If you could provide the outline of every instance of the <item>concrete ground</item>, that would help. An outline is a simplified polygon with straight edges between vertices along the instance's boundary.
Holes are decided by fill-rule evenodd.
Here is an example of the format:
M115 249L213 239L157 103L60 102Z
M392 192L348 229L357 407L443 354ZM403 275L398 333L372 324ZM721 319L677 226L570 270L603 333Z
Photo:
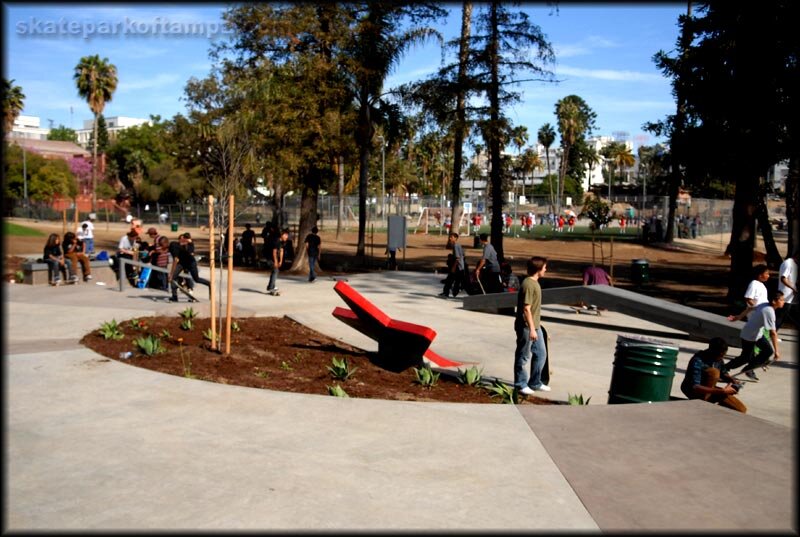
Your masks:
M552 392L539 394L561 401L572 393L592 397L589 407L484 405L344 399L229 386L159 374L107 359L77 344L81 337L104 321L180 311L187 305L152 301L158 291L82 284L58 288L11 285L5 286L6 499L5 527L9 530L103 529L420 530L627 531L684 529L797 532L794 442L796 428L797 339L782 342L783 360L760 375L760 383L748 383L740 397L749 408L747 416L696 400L632 405L606 405L617 334L633 334L667 340L680 348L672 392L675 396L689 356L705 346L663 326L609 312L600 317L575 314L563 306L546 306L542 319L551 335ZM460 301L434 297L441 290L440 275L384 271L347 277L351 285L392 317L432 327L438 334L431 348L447 358L478 362L486 375L513 380L513 318L462 310ZM265 275L234 273L234 316L287 315L319 331L371 351L378 345L332 317L332 309L343 304L327 277L310 284L300 278L280 275L281 297L267 296ZM207 300L198 309L208 314Z

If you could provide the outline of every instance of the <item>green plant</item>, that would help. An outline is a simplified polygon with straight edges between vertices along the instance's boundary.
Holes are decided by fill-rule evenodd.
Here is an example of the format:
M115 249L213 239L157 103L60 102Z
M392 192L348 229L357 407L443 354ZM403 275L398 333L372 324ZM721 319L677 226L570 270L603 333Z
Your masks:
M353 375L358 368L356 367L351 368L346 358L339 360L334 356L332 359L332 365L327 367L334 379L345 381Z
M106 322L101 324L100 331L101 335L107 340L111 339L116 340L122 339L124 336L120 326L113 318L111 322Z
M591 396L584 401L582 394L576 394L574 395L568 394L568 405L588 405L590 400L591 400Z
M267 379L269 376L269 372L263 370L257 369L256 370L254 374L258 377L263 379Z
M333 386L327 386L328 391L329 395L335 396L336 397L349 398L349 396L346 392L340 385L337 384Z
M491 397L499 397L502 404L519 404L519 395L516 387L510 387L498 379L497 378L491 386L486 388L491 393Z
M427 365L420 368L413 368L416 377L415 382L427 388L431 388L437 384L440 374L435 372Z
M180 328L187 331L192 329L193 327L193 323L191 319L184 319L181 323Z
M212 341L212 333L211 328L208 328L203 334L204 339L206 339L210 341ZM215 334L215 338L218 343L220 340L220 334Z
M303 360L303 356L301 352L297 352L293 358L292 361L295 363L299 363Z
M282 361L281 364L280 368L283 370L287 371L291 371L292 369L291 365L285 361Z
M183 338L178 338L179 347L180 353L183 369L183 373L186 378L196 378L196 376L192 374L191 369L192 364L190 358L185 358L183 350L182 341L183 343Z
M141 337L134 340L134 343L139 350L147 356L152 356L165 351L164 347L161 344L161 339L151 334L145 337Z
M168 339L172 337L171 334L168 329L163 329L161 333L161 337Z
M478 370L477 366L472 366L471 368L464 371L458 369L459 377L459 381L463 384L471 386L477 386L481 382L482 378L482 373L483 369Z
M191 320L197 317L199 313L199 312L194 311L192 307L188 307L181 312L178 314L185 320Z
M20 270L18 270L14 273L15 281L18 282L23 282L24 280L24 272Z
M145 330L147 329L147 325L145 321L137 318L135 318L130 320L130 327L137 330Z
M241 330L240 326L239 326L238 322L234 321L232 321L231 328L233 332L240 332Z

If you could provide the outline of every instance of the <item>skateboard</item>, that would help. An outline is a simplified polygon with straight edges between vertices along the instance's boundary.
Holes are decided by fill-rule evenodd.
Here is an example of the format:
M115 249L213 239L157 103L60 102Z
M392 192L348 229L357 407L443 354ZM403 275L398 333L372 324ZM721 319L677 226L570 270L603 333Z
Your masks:
M267 293L272 296L280 296L280 291L276 290L268 290Z
M570 308L577 314L588 314L590 315L601 316L600 310L596 306L592 305L590 306L567 306Z
M199 302L199 299L196 298L185 285L184 286L181 282L175 281L177 289L183 293L189 300L191 302Z

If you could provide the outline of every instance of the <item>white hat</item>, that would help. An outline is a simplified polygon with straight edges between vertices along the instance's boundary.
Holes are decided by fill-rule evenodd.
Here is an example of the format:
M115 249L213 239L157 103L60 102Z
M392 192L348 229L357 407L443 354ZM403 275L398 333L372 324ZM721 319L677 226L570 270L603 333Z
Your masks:
M89 213L88 218L91 220L95 220L96 218L96 213Z
M129 223L131 222L133 218L131 214L127 214L125 220L128 224Z

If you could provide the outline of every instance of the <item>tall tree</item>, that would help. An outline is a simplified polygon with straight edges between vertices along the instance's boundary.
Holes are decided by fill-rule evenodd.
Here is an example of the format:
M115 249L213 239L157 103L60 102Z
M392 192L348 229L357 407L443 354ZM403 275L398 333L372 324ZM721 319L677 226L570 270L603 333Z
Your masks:
M77 134L74 130L63 125L59 125L59 126L50 130L47 135L47 140L63 141L67 141L77 143Z
M406 2L387 3L375 0L358 4L357 20L352 30L352 40L348 48L347 71L351 77L355 104L358 115L355 139L359 155L359 224L357 250L356 254L362 264L366 261L365 244L369 166L375 132L374 116L378 101L383 94L383 86L386 78L402 56L411 46L439 34L423 24L443 16L446 12L434 4ZM404 30L404 23L408 23Z
M558 127L561 138L561 145L562 153L559 171L558 188L558 193L556 201L556 213L560 215L564 189L564 185L572 148L595 128L596 114L580 96L570 95L559 100L555 106L555 112L558 122Z
M92 192L92 212L96 211L97 167L97 127L98 117L103 111L106 103L111 101L118 82L116 67L106 58L100 59L99 55L82 57L74 70L74 79L76 83L79 95L86 100L94 116L93 129L95 140L93 147Z
M549 188L550 200L550 211L555 212L555 203L553 191L552 178L551 174L549 152L550 148L555 141L555 131L550 123L546 123L538 130L537 137L538 143L544 146L545 150L547 173L547 179Z
M13 124L24 108L24 101L25 97L20 86L14 85L14 80L8 80L3 77L3 104L4 126L4 132L7 134L11 132L13 128Z

